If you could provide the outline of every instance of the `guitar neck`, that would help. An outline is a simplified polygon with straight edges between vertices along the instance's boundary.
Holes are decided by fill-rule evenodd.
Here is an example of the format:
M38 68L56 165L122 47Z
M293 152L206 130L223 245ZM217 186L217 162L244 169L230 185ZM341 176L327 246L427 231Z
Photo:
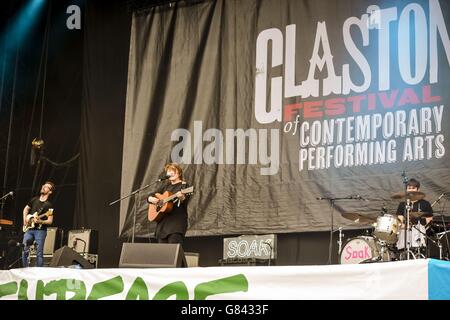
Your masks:
M177 197L175 193L174 195L170 196L169 197L164 199L164 203L168 202L176 198Z
M48 216L48 214L47 213L43 213L45 214L38 215L38 219L40 219L46 216Z
M166 203L176 198L177 197L176 194L174 194L164 199L164 203ZM187 189L185 189L181 190L182 194L188 194L190 191L191 193L190 188Z

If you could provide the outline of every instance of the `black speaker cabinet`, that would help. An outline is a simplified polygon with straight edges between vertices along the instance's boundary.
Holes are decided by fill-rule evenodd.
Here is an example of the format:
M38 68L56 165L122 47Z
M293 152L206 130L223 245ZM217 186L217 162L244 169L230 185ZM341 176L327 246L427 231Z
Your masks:
M177 244L144 243L123 243L119 264L119 268L172 268L187 267L186 259L181 245Z
M49 267L67 267L75 265L80 265L84 269L92 269L95 267L90 262L85 259L79 254L72 249L66 246L62 247L54 252L52 260Z

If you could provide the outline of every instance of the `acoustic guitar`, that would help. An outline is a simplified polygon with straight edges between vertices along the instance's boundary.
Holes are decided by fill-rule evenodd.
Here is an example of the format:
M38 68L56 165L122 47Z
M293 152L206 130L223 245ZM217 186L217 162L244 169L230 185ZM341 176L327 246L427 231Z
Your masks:
M158 198L159 202L155 204L150 204L148 210L148 217L149 221L154 222L152 221L159 222L165 213L169 213L173 207L173 202L170 202L176 198L177 198L176 194L172 194L170 191L166 191L162 194L156 193L154 197ZM188 188L180 190L182 194L186 194L185 195L193 193L194 188L193 186Z
M35 228L36 224L33 218L41 219L44 217L48 217L53 215L53 209L51 209L48 211L40 215L36 212L33 214L28 214L26 218L27 224L23 226L23 232L25 232L29 230L30 229ZM43 224L38 224L38 229L41 229L42 225Z

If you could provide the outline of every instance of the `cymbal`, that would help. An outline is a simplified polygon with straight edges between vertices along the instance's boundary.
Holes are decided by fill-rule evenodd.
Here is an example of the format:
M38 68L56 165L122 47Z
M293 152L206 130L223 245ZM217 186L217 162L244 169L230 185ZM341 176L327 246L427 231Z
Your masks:
M423 199L425 196L426 195L422 192L416 191L411 191L406 193L404 192L400 192L396 193L391 196L391 199L400 199L398 200L404 199L406 198L412 200L410 201L415 201Z
M366 215L358 213L352 212L342 212L341 215L345 218L353 221L354 222L362 224L370 224L376 222L377 218L372 215Z
M410 216L416 218L420 218L424 215L428 213L426 212L410 212Z

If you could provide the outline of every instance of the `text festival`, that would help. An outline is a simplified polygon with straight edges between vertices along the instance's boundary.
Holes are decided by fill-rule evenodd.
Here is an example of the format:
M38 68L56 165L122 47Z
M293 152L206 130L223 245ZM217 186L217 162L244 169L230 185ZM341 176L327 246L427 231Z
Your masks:
M333 58L333 48L330 44L326 21L317 21L316 34L300 41L314 41L305 81L296 82L296 24L287 25L284 32L276 27L259 32L256 43L256 63L254 116L259 124L277 126L273 128L225 129L225 133L215 127L203 131L201 121L194 121L194 136L188 130L179 128L172 132L171 140L177 142L172 151L172 160L184 163L205 164L261 164L260 175L273 175L279 172L281 136L278 128L281 123L285 134L299 135L299 171L351 166L389 163L397 161L409 161L443 157L445 153L442 125L444 107L438 94L433 93L434 84L438 84L439 74L450 65L450 41L439 0L429 0L428 14L419 3L409 3L401 9L394 7L380 9L376 6L369 6L361 17L350 17L345 20L342 27L343 45L357 70L351 70L362 75L357 81L351 77L350 64L342 64L339 70ZM377 52L378 63L371 63L363 54L361 46ZM394 53L398 54L398 69L391 67L390 61ZM293 98L310 100L296 103L289 103L283 106L284 100ZM392 32L397 32L397 48L391 47ZM283 68L282 75L270 76L273 68ZM394 76L400 78L404 85L402 89L398 88L398 83L392 84ZM352 37L356 30L363 42L357 44ZM401 141L404 149L398 157L395 149ZM447 59L438 59L438 52L442 47ZM341 96L337 98L321 99L330 95ZM403 105L414 106L408 109L400 109ZM369 87L377 92L369 92Z

